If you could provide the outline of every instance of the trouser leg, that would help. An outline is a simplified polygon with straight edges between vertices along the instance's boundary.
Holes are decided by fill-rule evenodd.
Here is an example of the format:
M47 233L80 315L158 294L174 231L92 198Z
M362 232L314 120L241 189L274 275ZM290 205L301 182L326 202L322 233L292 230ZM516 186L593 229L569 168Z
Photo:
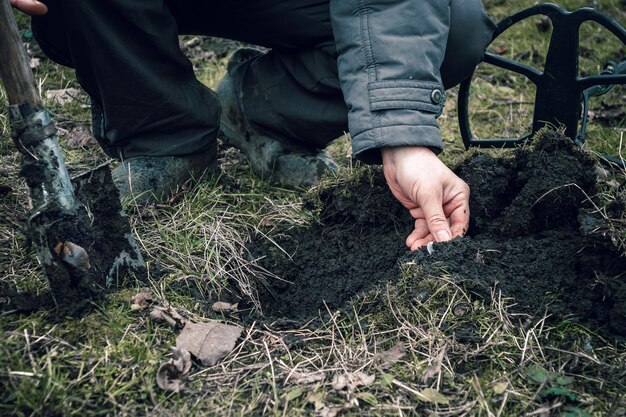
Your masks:
M320 148L324 146L347 130L347 110L340 88L328 0L278 0L259 2L247 0L205 4L195 1L193 14L186 13L187 2L180 2L173 9L182 31L200 33L206 27L205 33L262 45L273 49L267 54L254 59L241 67L242 99L245 115L254 126L270 133ZM481 0L451 0L450 29L445 57L441 69L443 83L446 88L453 87L469 76L483 56L485 47L491 39L494 25L484 12ZM214 10L219 19L207 26L204 18Z
M271 48L270 52L243 65L235 76L242 85L242 103L245 116L252 125L268 134L304 144L317 148L322 148L347 130L347 109L340 89L328 0L267 0L262 2L249 0L237 0L209 2L194 0L171 2L172 10L177 19L181 33L197 33L234 39Z
M125 157L155 155L182 155L199 151L214 145L219 121L219 105L216 96L195 78L191 64L179 50L177 24L164 1L120 0L111 1L91 0L48 0L49 14L33 19L33 30L44 51L57 62L75 68L78 81L92 98L94 112L93 131L105 150L111 157Z
M197 0L145 1L49 0L49 16L34 19L35 33L44 50L59 62L76 67L78 79L95 103L94 132L109 154L129 156L140 155L175 155L196 151L212 141L216 131L219 108L214 96L195 79L191 66L178 49L177 33L189 33L230 38L273 48L270 52L242 66L242 100L246 117L256 127L279 136L321 148L347 130L347 109L340 89L328 0L276 0L260 2L249 0L223 0L211 2ZM446 55L441 69L444 85L449 88L469 76L482 55L494 27L483 13L481 0L452 0L451 26Z

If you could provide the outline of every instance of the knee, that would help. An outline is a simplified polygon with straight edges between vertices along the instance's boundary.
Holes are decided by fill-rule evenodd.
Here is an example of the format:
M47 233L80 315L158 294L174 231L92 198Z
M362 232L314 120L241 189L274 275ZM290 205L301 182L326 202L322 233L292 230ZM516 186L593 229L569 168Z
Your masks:
M486 14L481 0L451 0L450 27L445 56L441 69L441 75L445 87L449 88L458 84L471 75L475 67L482 59L486 48L492 39L493 33L496 27L492 20Z

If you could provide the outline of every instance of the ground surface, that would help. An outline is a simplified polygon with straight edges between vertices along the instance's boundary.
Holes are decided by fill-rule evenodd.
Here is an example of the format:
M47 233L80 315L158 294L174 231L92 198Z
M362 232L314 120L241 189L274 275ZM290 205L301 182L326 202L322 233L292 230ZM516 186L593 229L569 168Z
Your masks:
M306 230L280 235L273 242L263 241L253 242L254 254L263 259L261 263L286 281L276 281L274 294L264 293L265 313L278 317L285 316L295 319L311 318L323 313L343 308L356 294L398 279L400 263L414 263L429 275L449 275L484 298L489 298L494 286L505 296L515 300L514 311L539 319L547 312L555 320L571 319L597 328L606 337L623 339L626 333L626 260L606 235L602 217L591 214L593 207L587 196L596 194L596 173L593 160L575 147L570 140L555 132L546 132L532 146L496 157L481 153L474 154L456 169L472 188L471 210L473 217L468 238L447 244L436 244L430 254L425 248L409 255L401 240L410 230L413 222L404 209L385 189L384 179L380 170L364 175L352 184L342 184L320 190L316 195L321 208L320 223Z
M273 294L261 291L265 313L276 317L285 316L294 319L309 319L323 313L343 308L353 296L383 282L396 279L399 275L399 259L408 252L403 240L412 228L413 221L406 211L389 192L380 171L375 171L345 184L323 189L312 196L309 204L321 206L319 223L310 228L277 235L273 243L265 240L255 241L252 246L254 255L262 259L261 264L286 281L275 281Z
M49 287L23 230L30 215L25 184L19 177L20 159L9 138L5 96L0 92L0 349L0 415L16 416L207 416L410 416L626 416L626 346L624 342L624 256L626 237L625 170L598 168L586 155L603 152L619 156L624 145L626 90L618 88L591 102L591 118L584 155L563 142L545 141L514 154L497 151L465 152L459 139L454 89L449 91L445 112L439 119L447 149L440 155L472 186L472 224L467 238L409 254L403 244L412 220L390 195L377 168L360 166L350 160L350 138L342 137L328 150L342 166L337 176L327 178L311 190L287 190L256 178L239 152L219 145L219 174L184 185L170 200L143 207L124 201L134 235L146 260L146 271L120 283L101 300L74 300L89 307L76 316L66 316L74 301L26 312L14 310L15 293L49 300ZM89 101L70 70L47 61L34 43L25 17L19 20L42 96L53 116L71 175L82 173L108 161L90 135ZM181 327L153 320L149 310L131 302L131 296L149 290L155 306L177 310L184 320L221 322L243 327L234 350L214 367L194 361L178 392L163 391L156 382L157 370L170 359ZM480 137L515 136L527 132L532 111L533 87L521 77L481 65L472 84L471 122ZM492 52L541 68L551 28L539 19L530 19L494 42ZM180 43L202 82L213 88L223 73L228 54L240 44L185 36ZM581 29L581 74L598 74L607 61L623 59L624 49L604 31L586 23ZM623 0L562 0L569 9L594 5L626 25ZM497 20L535 2L486 0L487 11ZM215 301L240 303L235 310L213 311Z

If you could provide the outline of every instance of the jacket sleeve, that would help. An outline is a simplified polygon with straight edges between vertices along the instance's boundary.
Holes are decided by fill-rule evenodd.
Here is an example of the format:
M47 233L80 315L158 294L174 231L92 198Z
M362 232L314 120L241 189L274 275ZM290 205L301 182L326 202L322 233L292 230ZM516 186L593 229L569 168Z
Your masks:
M380 163L380 147L415 146L427 146L439 153L443 147L440 130L436 119L441 113L445 100L445 96L440 73L440 69L445 53L450 21L450 0L330 0L333 30L337 47L339 76L344 97L349 110L349 127L353 142L353 155L364 162Z

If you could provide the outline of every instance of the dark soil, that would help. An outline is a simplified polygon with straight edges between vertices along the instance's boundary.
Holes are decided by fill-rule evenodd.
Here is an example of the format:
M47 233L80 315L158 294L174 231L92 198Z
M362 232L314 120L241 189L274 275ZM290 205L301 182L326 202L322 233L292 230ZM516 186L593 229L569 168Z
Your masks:
M534 145L497 157L475 152L456 170L471 186L472 222L469 237L435 245L433 255L422 249L410 254L403 245L413 222L391 195L380 172L357 183L322 190L319 195L321 203L321 224L279 236L276 241L291 257L271 245L256 241L254 255L265 257L263 266L290 282L275 285L276 298L267 293L261 295L266 315L301 320L346 307L354 295L400 277L399 262L415 261L421 272L415 277L416 283L427 275L440 276L444 271L479 298L488 300L494 287L515 302L514 310L540 319L546 312L554 319L567 318L587 324L605 336L626 337L626 260L601 232L603 220L590 214L592 206L587 198L596 194L594 162L559 133L545 133Z
M379 173L372 177L365 175L358 183L322 190L317 196L321 205L320 223L309 228L281 235L276 238L276 242L282 249L261 240L254 243L252 253L258 257L263 257L261 265L286 281L275 281L274 288L277 298L263 293L264 313L268 315L302 319L318 316L318 312L334 311L345 307L346 301L359 292L370 290L379 282L397 279L399 272L397 260L409 252L403 242L411 229L413 221L406 211L392 196L383 177Z

